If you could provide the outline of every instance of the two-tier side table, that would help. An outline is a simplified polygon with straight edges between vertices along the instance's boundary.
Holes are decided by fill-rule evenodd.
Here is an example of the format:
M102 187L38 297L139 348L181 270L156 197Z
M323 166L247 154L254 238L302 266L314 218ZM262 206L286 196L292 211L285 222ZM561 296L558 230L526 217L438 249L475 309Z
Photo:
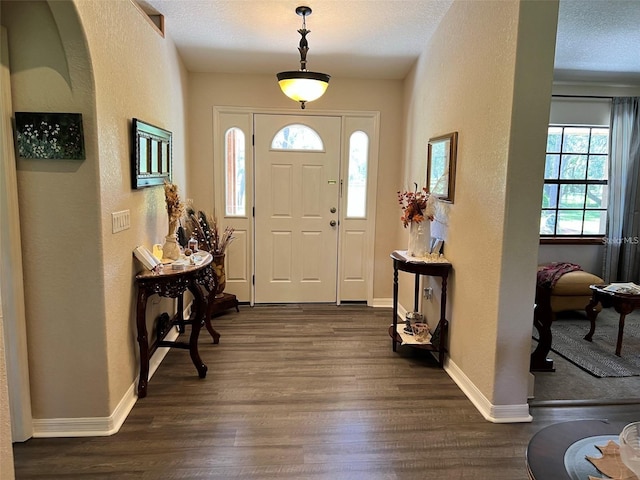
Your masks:
M418 311L420 294L420 275L440 277L442 285L440 299L440 316L437 328L440 333L435 344L431 343L425 344L410 344L411 347L424 349L438 352L438 362L441 368L444 364L448 331L448 322L446 315L447 280L453 265L446 261L439 262L417 261L410 261L398 251L394 251L390 256L393 261L393 322L389 329L389 333L392 339L392 348L395 353L398 344L402 344L402 340L397 331L398 325L398 272L402 271L415 274L414 293L414 311Z

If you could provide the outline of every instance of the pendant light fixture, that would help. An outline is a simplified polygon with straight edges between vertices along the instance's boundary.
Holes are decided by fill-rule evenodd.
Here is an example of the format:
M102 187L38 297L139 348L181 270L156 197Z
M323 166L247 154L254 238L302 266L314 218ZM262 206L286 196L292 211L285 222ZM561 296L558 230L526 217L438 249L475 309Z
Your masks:
M297 31L301 34L301 38L298 49L300 53L300 70L296 71L287 71L278 73L277 78L282 92L290 98L301 103L301 108L305 109L305 103L315 100L321 97L327 89L330 78L330 74L308 71L306 58L309 47L305 36L311 31L306 29L306 17L312 13L311 8L304 6L300 6L295 9L297 14L303 17L302 28Z

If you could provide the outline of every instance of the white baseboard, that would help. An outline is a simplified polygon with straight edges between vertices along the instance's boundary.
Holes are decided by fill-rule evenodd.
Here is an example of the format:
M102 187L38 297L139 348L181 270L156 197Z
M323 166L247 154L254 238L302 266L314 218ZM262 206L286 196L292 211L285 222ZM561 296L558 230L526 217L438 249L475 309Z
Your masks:
M370 305L371 307L378 308L392 308L393 306L393 299L391 298L374 298Z
M470 380L458 366L449 358L445 357L445 362L444 369L483 416L487 420L494 423L516 423L531 422L533 419L529 412L529 406L527 403L520 405L493 405L488 400L476 386ZM399 321L403 321L406 315L407 311L400 303L398 306L398 313ZM437 356L436 352L431 352L435 359L437 360Z
M69 437L80 437L109 436L118 432L122 424L135 404L137 398L134 394L135 388L135 384L128 389L111 416L107 417L61 418L47 419L33 419L34 438Z
M139 377L136 378L122 398L111 415L106 417L63 418L45 419L33 419L33 438L110 436L117 433L137 401L137 386ZM159 347L150 358L149 367L149 378L150 380L169 350L169 347ZM170 341L176 340L179 335L177 328L173 328L164 339ZM184 310L184 318L189 318L191 306L191 301Z
M505 405L493 405L489 401L456 364L449 359L445 359L445 370L463 392L470 400L486 420L495 423L516 423L531 422L533 419L529 412L529 406L527 403L523 404Z
M534 393L535 389L535 377L530 371L528 378L528 398L529 400L534 398L535 397Z

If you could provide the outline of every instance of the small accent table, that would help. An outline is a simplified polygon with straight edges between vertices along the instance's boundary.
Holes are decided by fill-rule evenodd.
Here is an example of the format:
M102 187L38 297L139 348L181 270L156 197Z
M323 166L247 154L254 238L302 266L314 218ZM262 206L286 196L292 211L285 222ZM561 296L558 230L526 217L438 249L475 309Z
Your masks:
M439 325L440 333L439 339L437 345L430 344L420 345L411 345L412 347L435 351L438 351L438 364L443 367L446 348L448 329L448 321L446 317L447 280L452 264L448 262L413 262L407 261L399 252L395 251L390 255L393 261L394 276L393 285L393 323L389 330L389 333L392 339L392 348L395 353L397 346L402 341L397 334L398 292L398 271L402 271L415 274L414 295L414 311L418 310L420 294L420 275L440 277L442 282Z
M199 264L186 266L184 270L174 270L167 268L159 272L145 271L138 274L135 278L138 290L136 319L137 331L137 339L140 351L140 374L138 388L138 398L146 398L149 370L149 359L158 347L170 347L188 349L193 363L200 378L205 378L208 369L199 356L198 347L198 337L207 313L207 302L199 285L215 290L215 277L210 266L213 257L207 252ZM179 308L171 323L178 326L182 332L185 325L192 325L189 343L175 341L165 341L163 336L150 344L146 324L146 307L148 298L154 294L170 298L179 298L179 304L186 289L190 291L194 297L193 306L195 312L188 320L183 319L183 309Z
M627 294L623 293L604 290L609 285L605 284L601 285L591 285L592 295L591 301L586 308L587 317L590 321L590 329L584 339L591 342L595 329L598 312L594 309L599 302L604 308L613 306L616 312L620 313L617 341L615 354L621 357L621 351L625 319L626 315L634 311L635 309L640 308L640 295Z

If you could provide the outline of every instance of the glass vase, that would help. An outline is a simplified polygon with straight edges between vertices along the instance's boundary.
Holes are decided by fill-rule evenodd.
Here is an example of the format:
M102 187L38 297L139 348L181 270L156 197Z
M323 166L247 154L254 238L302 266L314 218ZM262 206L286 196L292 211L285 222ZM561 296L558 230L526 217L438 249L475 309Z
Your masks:
M429 252L430 234L430 221L423 221L421 222L411 222L409 228L409 234L408 255L415 257L426 257Z

